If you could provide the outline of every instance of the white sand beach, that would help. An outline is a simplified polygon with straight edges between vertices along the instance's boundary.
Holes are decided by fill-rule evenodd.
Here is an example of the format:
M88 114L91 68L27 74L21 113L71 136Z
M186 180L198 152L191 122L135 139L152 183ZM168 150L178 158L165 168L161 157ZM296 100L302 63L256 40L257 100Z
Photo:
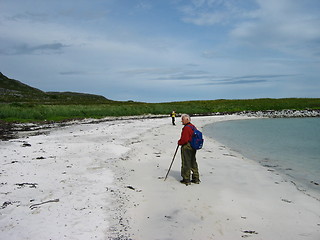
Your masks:
M320 201L298 190L294 184L275 172L252 161L232 152L216 141L205 136L204 148L197 152L201 183L187 186L180 183L180 154L179 150L166 182L164 179L176 148L181 131L180 119L176 119L177 125L173 126L169 117L160 119L134 119L107 121L98 123L81 123L49 130L40 135L25 137L0 142L1 155L0 192L0 239L13 240L27 239L38 240L48 239L57 240L65 239L84 240L92 239L177 240L206 240L210 239L227 240L240 239L315 240L320 240ZM196 117L191 120L200 130L204 125L218 121L247 118L239 116L217 116L213 117Z

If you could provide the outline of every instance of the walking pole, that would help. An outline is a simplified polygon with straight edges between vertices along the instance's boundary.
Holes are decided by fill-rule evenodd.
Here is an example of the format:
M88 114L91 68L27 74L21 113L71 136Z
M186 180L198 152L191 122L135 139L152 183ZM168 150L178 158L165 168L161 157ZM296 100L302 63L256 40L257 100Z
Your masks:
M179 146L178 144L175 152L171 163L167 173L165 177L164 182L166 180L168 175L170 171L175 158L177 152L179 147Z

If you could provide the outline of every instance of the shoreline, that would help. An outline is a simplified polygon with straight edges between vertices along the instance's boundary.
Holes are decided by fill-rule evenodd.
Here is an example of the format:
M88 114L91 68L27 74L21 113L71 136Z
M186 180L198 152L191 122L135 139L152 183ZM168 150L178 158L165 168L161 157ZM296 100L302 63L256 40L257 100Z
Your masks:
M180 153L178 153L167 180L163 181L173 155L182 127L177 119L177 126L172 126L170 117L157 119L134 119L83 124L79 124L53 129L43 135L31 136L1 142L2 166L0 191L2 199L0 213L0 238L35 239L156 239L240 239L248 237L252 239L303 239L317 240L320 235L320 203L300 192L289 182L253 161L235 155L224 146L213 139L205 139L204 148L197 153L199 168L202 182L198 185L185 186L180 183ZM193 117L192 121L200 130L206 124L215 121L250 117L225 115L210 117Z
M287 181L292 183L297 189L299 191L313 198L318 201L320 201L320 192L319 183L318 181L314 181L314 179L310 179L310 181L305 180L307 179L302 180L292 176L289 171L284 170L287 168L283 168L280 163L280 169L278 165L274 166L271 165L266 163L262 158L260 160L258 159L251 158L245 155L238 151L234 150L230 147L222 143L218 140L208 136L205 136L212 139L218 143L218 144L223 145L231 152L232 152L232 155L239 157L237 158L247 159L257 163L271 172L275 172L275 174L279 174ZM249 118L247 119L254 119L269 118L267 117L254 117L248 116ZM228 120L226 121L234 121L234 119Z
M157 138L167 126L158 126L142 136L140 140L128 154L126 160L121 164L122 168L130 170L121 181L119 188L124 190L122 194L124 199L129 199L122 215L126 222L123 228L119 227L117 232L121 232L125 239L235 239L250 237L254 239L299 239L303 235L308 235L307 239L316 239L320 236L319 219L320 210L318 201L300 192L289 182L279 175L268 171L257 162L235 155L227 148L213 139L206 139L204 148L197 153L200 174L202 182L198 185L185 186L180 184L180 157L179 151L167 180L163 183L163 179L173 154L175 141L179 136L181 129L178 125L170 135L174 140L157 142ZM195 117L191 121L200 129L205 125L212 122L212 117ZM213 117L222 120L246 119L248 117L238 116ZM303 217L304 211L310 212L315 210L315 216L311 215ZM292 229L299 222L299 228ZM292 213L288 214L287 210L291 209ZM301 218L304 218L304 222L300 222Z
M163 118L167 118L169 115L158 115L146 114L148 115L130 116L111 117L107 117L100 119L94 119L90 118L86 119L78 119L66 120L57 122L51 121L25 123L9 123L4 121L0 121L0 141L4 140L8 140L25 136L32 134L41 134L52 129L78 124L85 124L98 123L110 121L125 120L150 119ZM201 114L193 114L192 117L207 116L243 116L247 117L270 118L293 118L316 117L320 117L320 109L310 110L300 110L289 109L277 111L278 110L254 111L230 112L221 112ZM181 115L180 112L177 117Z

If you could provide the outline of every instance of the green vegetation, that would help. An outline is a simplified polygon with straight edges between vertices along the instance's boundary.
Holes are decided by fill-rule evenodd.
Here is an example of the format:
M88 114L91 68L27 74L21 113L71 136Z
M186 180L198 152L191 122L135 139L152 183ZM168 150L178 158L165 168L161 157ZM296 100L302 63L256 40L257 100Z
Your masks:
M245 111L258 111L273 110L294 109L298 110L311 109L320 109L320 99L310 99L290 98L288 99L262 99L240 100L223 100L201 101L176 102L164 103L147 103L125 102L112 102L107 104L75 105L58 105L32 104L20 103L4 104L0 105L0 119L6 121L17 121L21 122L36 121L43 121L47 120L58 121L67 119L86 118L102 118L108 116L129 116L151 114L169 114L174 108L178 113L201 114L205 115L218 112L229 113Z
M16 80L8 78L0 72L0 103L11 103L16 102L20 103L37 104L52 104L56 105L61 104L63 105L68 104L81 104L85 105L90 104L99 104L108 103L112 102L112 101L102 96L97 95L80 93L68 92L44 92L38 89L29 86Z
M230 113L246 111L257 111L276 110L293 109L297 110L314 109L320 109L320 98L308 98L264 99L230 100L190 101L180 102L156 103L144 103L129 101L125 102L113 101L97 95L67 92L44 92L38 89L31 87L13 79L9 79L0 72L0 104L0 120L8 122L54 121L59 121L71 119L96 118L101 118L109 116L128 116L152 114L157 115L164 114L169 115L173 109L180 113L187 113L192 115L196 114L205 115L213 113Z

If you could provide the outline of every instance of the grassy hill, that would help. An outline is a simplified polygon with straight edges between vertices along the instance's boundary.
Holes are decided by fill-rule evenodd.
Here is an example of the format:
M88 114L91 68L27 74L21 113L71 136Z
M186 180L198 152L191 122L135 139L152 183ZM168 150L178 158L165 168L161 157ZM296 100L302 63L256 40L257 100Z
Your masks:
M17 80L11 79L7 77L0 72L0 103L18 103L39 104L37 103L46 104L103 104L108 103L111 101L102 96L97 95L80 93L66 92L44 92L36 88L31 87Z
M0 104L0 121L13 122L49 121L51 120L56 121L79 118L101 118L109 116L127 116L153 114L157 115L162 114L169 115L173 109L178 113L183 113L203 115L207 115L213 113L232 113L246 111L261 111L274 110L278 111L286 109L303 110L320 110L320 98L293 98L271 99L267 98L261 99L227 100L226 99L203 101L191 101L158 103L146 103L127 101L128 102L113 101L97 95L68 92L44 92L40 90L24 84L16 80L10 79L0 73Z

